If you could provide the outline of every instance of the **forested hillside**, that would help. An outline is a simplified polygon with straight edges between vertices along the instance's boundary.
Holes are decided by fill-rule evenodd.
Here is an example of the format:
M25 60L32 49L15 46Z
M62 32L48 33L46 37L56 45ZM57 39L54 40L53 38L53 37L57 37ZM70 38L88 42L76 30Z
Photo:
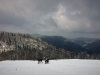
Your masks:
M100 52L100 39L95 41L94 42L87 45L86 47L88 50L89 51L92 53L95 53L99 54Z
M59 49L60 48L71 51L86 51L86 49L80 45L76 43L75 43L68 39L61 36L42 36L44 37L40 37L40 38L51 45L52 45Z
M46 59L44 58L54 59L74 59L72 58L78 59L76 58L81 59L99 59L100 57L99 53L98 55L90 55L86 53L88 52L84 51L73 51L65 50L61 48L56 49L56 47L54 46L52 46L45 42L41 40L41 39L29 34L13 33L5 32L1 32L0 35L0 60L23 60L21 59L26 60L37 60L35 59L39 58Z

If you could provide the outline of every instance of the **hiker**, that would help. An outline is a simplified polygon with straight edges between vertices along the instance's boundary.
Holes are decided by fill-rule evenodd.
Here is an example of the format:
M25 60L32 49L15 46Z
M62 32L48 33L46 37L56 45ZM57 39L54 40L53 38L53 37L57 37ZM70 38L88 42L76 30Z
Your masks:
M43 59L38 59L38 64L43 63L42 60Z
M49 59L46 59L45 62L45 64L48 64L49 63Z

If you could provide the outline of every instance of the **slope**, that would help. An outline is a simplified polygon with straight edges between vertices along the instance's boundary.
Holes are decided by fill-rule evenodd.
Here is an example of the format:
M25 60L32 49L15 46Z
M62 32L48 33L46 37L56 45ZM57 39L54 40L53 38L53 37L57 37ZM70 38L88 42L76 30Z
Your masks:
M87 49L92 53L100 53L100 40L98 40L86 46Z
M41 39L54 46L57 48L60 48L71 51L85 51L86 49L79 45L71 41L70 40L60 36L43 36L45 37L40 37Z
M81 37L72 39L71 40L80 45L84 47L93 42L99 39L94 38L90 38Z
M66 53L70 51L67 51L60 49L62 50L57 49L53 46L52 46L47 43L43 41L39 38L36 37L29 34L16 33L2 32L0 34L0 58L3 58L0 60L9 60L7 59L12 60L22 60L20 59L29 60L37 60L35 59L40 58L44 59L46 56L46 58L55 59L60 58L58 59L65 58L69 58L70 56L70 52L68 55L68 53Z

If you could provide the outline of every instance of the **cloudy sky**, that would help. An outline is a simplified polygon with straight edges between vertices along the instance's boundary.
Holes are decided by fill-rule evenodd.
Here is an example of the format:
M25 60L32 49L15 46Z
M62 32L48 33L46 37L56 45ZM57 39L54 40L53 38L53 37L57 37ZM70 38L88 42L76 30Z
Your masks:
M100 38L100 0L0 0L0 31L15 32L27 33L34 34L52 35L56 35L68 37L87 37Z

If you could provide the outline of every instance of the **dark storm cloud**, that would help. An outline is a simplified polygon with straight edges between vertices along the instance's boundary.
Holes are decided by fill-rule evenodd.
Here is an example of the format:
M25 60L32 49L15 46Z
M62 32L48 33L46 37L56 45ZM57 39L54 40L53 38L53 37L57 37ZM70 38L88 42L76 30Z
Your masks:
M90 20L95 21L100 21L100 3L99 5L100 1L100 0L87 0L86 3L88 10L88 14L87 15ZM90 1L91 1L91 2L90 3Z
M58 35L74 37L83 36L84 33L84 37L89 37L89 35L90 33L92 37L96 37L94 36L97 35L99 36L100 30L99 31L100 25L100 1L98 0L8 0L0 0L0 30L5 30L12 31L12 33L15 27L17 33L17 30L24 32L31 33L36 33L52 35ZM8 29L7 30L8 26L12 28L13 28L13 30Z
M25 24L26 24L30 23L24 18L19 16L15 16L14 14L0 11L0 25L12 25L21 26Z

